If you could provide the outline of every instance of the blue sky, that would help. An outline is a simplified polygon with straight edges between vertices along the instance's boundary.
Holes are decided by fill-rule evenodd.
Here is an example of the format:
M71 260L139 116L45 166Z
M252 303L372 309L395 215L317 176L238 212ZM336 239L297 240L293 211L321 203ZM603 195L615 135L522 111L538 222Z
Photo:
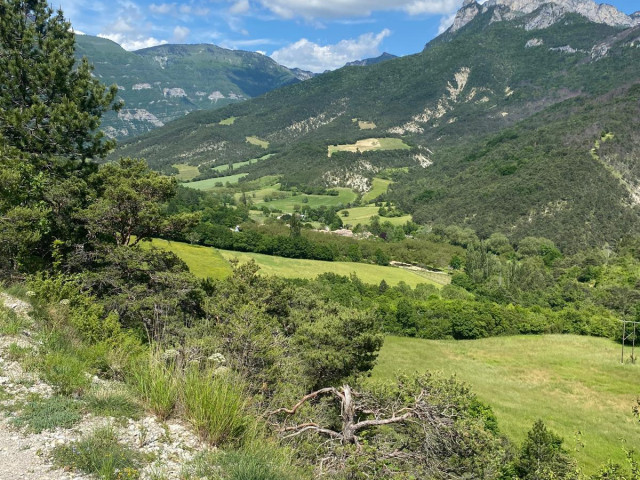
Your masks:
M463 0L192 0L184 1L162 0L59 0L54 5L61 7L77 32L110 38L129 50L133 50L165 43L211 43L228 48L258 51L270 56L283 65L319 72L340 67L349 61L377 56L384 51L398 55L412 54L422 50L424 44L446 28ZM626 14L640 9L639 0L610 0L608 1Z

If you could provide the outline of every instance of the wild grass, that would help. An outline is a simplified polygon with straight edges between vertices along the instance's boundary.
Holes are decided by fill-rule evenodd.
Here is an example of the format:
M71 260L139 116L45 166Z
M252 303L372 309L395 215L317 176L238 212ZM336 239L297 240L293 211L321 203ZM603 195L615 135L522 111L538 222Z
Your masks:
M55 396L48 398L35 398L22 405L18 413L11 422L19 428L25 427L32 432L36 433L40 433L45 430L52 430L59 427L66 428L70 428L82 419L82 404L79 402L70 398L61 396Z
M129 447L118 442L115 432L112 427L108 426L97 429L82 439L69 444L56 447L53 451L54 462L57 466L74 470L97 476L100 480L122 480L129 479L133 480L139 478L143 459L139 453Z
M95 415L105 417L124 418L139 419L143 413L143 409L136 399L128 391L123 388L118 389L112 388L102 388L88 393L83 399L88 410Z
M11 336L20 334L25 329L28 327L28 321L23 317L17 314L13 310L6 308L0 304L0 335L4 335Z
M53 386L57 393L64 395L76 395L81 393L87 389L90 385L89 364L76 354L62 351L51 351L46 353L40 358L37 366L44 380Z
M246 437L250 435L250 431L253 427L254 421L247 411L247 397L240 384L231 377L206 370L202 371L196 368L190 368L186 373L182 390L182 400L186 418L200 434L214 445L242 444Z
M14 342L10 344L5 352L5 355L7 359L12 361L21 362L25 361L28 357L32 357L35 353L33 348L21 346Z
M554 335L502 337L471 341L437 341L392 337L387 337L373 372L373 379L392 378L397 371L410 372L414 371L437 370L454 375L469 384L482 400L492 406L497 417L501 431L517 443L521 443L535 421L540 418L552 429L564 437L566 446L570 451L576 448L576 435L584 445L573 452L587 473L594 473L598 467L609 459L622 464L625 460L622 441L628 446L638 445L638 422L632 415L632 407L638 396L638 383L640 379L640 365L620 364L620 345L607 339L579 336Z
M292 465L291 457L286 450L274 448L265 442L258 444L251 444L239 450L231 450L223 452L208 452L196 456L193 461L184 466L181 476L183 480L276 480L298 480L308 477Z
M174 363L170 360L165 361L158 353L154 353L140 359L132 365L128 374L128 381L140 397L155 415L164 420L170 416L178 402L180 391L178 370Z

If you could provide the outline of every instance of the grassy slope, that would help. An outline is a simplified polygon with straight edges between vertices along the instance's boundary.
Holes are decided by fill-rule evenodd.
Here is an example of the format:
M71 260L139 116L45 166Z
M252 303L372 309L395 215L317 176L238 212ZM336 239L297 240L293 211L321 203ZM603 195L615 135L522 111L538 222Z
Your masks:
M293 278L314 279L320 274L329 272L344 275L355 273L364 283L378 284L384 279L389 285L397 285L401 280L413 287L420 283L430 283L440 288L442 284L408 271L398 268L348 262L330 262L278 257L260 254L218 250L208 247L190 245L185 243L154 239L152 245L159 248L170 250L180 257L189 267L193 274L202 278L210 277L217 278L224 278L232 272L228 260L236 258L243 263L253 260L259 265L263 274L280 276L286 278Z
M363 207L356 207L346 210L350 213L348 217L341 217L344 223L353 225L357 225L358 223L367 224L370 222L371 217L378 215L379 207L371 206L367 206ZM388 221L394 225L403 225L412 219L411 215L405 215L401 217L380 217L380 222L383 223Z
M393 183L391 180L387 180L378 178L374 178L372 184L372 189L368 192L362 198L363 202L371 202L380 195L386 193L390 184Z
M152 245L156 247L172 251L186 263L193 274L202 278L213 277L211 278L221 279L225 278L231 274L232 270L230 265L217 250L207 247L190 245L179 242L171 242L159 239L152 239Z
M498 418L501 430L518 443L522 441L535 420L541 418L549 426L564 437L566 447L572 451L576 444L574 437L579 430L584 447L574 454L587 472L591 473L609 458L621 463L625 462L620 439L625 439L628 447L639 444L640 428L631 415L631 408L637 398L640 379L640 366L620 365L620 345L605 339L574 336L549 336L530 336L502 337L471 341L437 341L392 337L387 337L372 378L391 378L396 371L441 371L447 374L455 374L462 380L470 384L479 397L492 406Z
M185 164L174 164L173 166L179 170L179 174L174 177L180 181L189 181L196 177L200 174L198 166L196 166Z
M240 179L245 177L248 174L246 173L239 174L202 180L201 181L185 183L184 186L190 188L207 191L216 188L216 183L222 183L223 185L227 183L232 184L238 183Z
M328 156L330 157L333 153L341 151L354 152L393 150L399 150L410 149L411 147L403 142L402 139L396 138L373 138L371 139L359 140L353 144L333 145L328 145Z
M363 282L371 284L379 284L383 279L390 285L397 285L401 280L413 287L420 283L430 283L440 288L442 285L411 272L397 268L349 262L331 262L300 259L292 259L259 254L219 250L223 257L228 260L235 258L239 259L242 263L247 262L253 259L261 267L261 272L267 275L275 275L286 278L296 278L313 279L323 273L334 273L340 275L348 275L355 273Z

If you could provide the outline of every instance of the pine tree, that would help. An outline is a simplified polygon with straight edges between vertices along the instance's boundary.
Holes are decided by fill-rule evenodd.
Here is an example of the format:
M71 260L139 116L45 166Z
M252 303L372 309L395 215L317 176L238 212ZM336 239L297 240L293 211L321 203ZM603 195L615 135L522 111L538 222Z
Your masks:
M69 247L79 239L83 228L73 218L74 212L86 202L87 190L85 178L96 166L89 159L104 157L115 145L99 129L101 116L110 109L118 110L121 104L116 101L117 89L115 85L107 88L91 75L92 67L85 58L77 63L74 56L75 36L61 11L55 12L42 0L0 0L0 270L35 269L50 259L52 246L57 239L64 239Z
M106 140L103 133L98 130L101 116L108 110L120 108L120 104L115 102L118 88L114 85L107 88L91 75L92 67L85 58L76 64L74 55L75 37L70 24L64 17L62 11L55 12L42 0L0 0L0 134L6 142L23 152L39 157L61 156L80 161L96 157L104 157L114 146L113 141Z

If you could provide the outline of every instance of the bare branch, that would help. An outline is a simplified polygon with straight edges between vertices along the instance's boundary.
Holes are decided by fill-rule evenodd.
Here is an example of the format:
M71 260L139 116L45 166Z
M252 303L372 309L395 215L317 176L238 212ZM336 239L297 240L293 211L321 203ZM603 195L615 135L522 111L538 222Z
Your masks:
M320 395L328 393L333 393L338 399L343 400L344 398L342 394L334 387L328 387L316 391L309 394L305 396L295 405L291 409L283 408L270 412L266 413L265 416L271 416L280 413L286 413L290 415L294 415L301 406L308 401L317 397Z

